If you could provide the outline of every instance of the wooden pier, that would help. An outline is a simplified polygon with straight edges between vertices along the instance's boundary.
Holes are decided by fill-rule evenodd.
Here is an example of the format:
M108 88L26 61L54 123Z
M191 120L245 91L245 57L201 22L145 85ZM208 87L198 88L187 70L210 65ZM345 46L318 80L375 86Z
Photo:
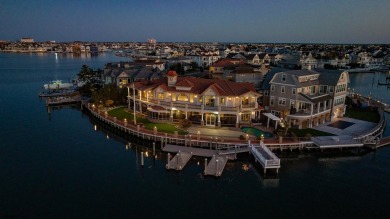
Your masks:
M228 160L228 157L222 156L213 156L209 163L207 165L207 157L205 160L205 166L204 175L206 175L221 176L221 175Z
M259 162L262 166L264 170L264 173L266 173L266 170L269 169L276 169L277 173L280 166L280 159L265 146L264 143L260 142L259 146L256 146L252 145L251 148L251 152L254 157L256 162Z
M61 97L55 97L47 98L46 101L46 105L48 106L63 105L67 104L80 103L82 100L80 96L69 97L65 97L59 96Z
M184 152L179 151L171 160L170 157L170 153L168 153L168 164L167 162L166 169L169 170L171 169L176 170L182 170L187 163L191 158L192 157L192 153Z
M176 145L168 144L163 147L162 151L166 152L175 153L181 152L192 153L193 156L206 157L211 157L220 155L224 152L218 152L218 150L210 149L199 148L193 147L188 147ZM234 153L234 149L231 153L228 153L231 155L224 156L231 160L235 159L236 158L232 155L230 154ZM247 148L246 152L250 151Z

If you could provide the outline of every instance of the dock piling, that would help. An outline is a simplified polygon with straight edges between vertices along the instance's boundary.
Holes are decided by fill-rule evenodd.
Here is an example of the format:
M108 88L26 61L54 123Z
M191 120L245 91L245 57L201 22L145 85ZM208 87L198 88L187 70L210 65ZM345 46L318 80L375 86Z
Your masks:
M220 176L218 174L219 171L218 170L218 162L219 162L217 158L216 161L216 176Z
M167 156L167 164L166 168L169 170L170 164L170 153L168 153Z
M205 158L205 167L204 174L206 174L207 170L207 158Z
M144 164L144 156L142 151L141 153L141 165L143 168Z

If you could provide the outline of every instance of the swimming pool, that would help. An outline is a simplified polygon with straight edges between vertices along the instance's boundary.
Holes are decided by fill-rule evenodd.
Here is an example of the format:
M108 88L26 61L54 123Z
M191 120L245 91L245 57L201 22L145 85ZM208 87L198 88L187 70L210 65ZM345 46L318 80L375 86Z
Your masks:
M265 132L253 127L242 127L241 130L246 133L252 135L257 136L255 137L260 137L262 133L264 136L264 138L272 138L273 136L273 134L268 132Z

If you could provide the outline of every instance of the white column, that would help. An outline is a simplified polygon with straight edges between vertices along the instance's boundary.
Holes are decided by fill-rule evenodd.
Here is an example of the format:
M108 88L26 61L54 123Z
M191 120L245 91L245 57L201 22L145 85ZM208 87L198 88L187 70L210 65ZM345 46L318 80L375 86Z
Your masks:
M188 108L188 104L185 104L185 119L188 119L187 114Z
M324 111L326 111L326 106L327 108L326 103L326 99L324 102Z
M313 103L311 103L311 110L310 115L313 115Z
M270 118L268 116L267 121L267 128L269 128L269 126Z

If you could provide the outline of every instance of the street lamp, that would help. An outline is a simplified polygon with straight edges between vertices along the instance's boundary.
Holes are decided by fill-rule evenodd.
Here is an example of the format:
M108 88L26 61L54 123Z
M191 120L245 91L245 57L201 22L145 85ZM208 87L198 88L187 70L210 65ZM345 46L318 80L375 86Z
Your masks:
M135 95L135 91L134 80L133 83L133 96L134 110L133 117L134 115L134 124L136 124L136 108Z

